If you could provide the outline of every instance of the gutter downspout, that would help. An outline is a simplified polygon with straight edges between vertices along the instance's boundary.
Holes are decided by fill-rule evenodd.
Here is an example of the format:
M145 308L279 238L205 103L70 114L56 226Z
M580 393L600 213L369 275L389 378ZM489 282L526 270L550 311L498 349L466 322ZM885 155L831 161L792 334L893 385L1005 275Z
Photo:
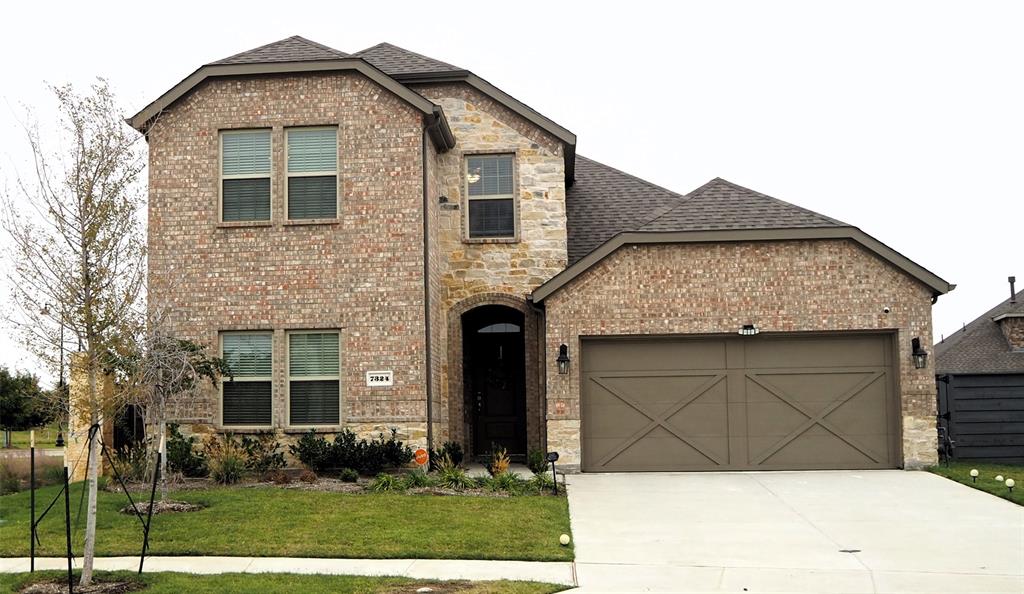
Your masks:
M434 451L433 432L432 356L431 347L432 343L431 320L430 279L429 206L427 144L431 128L437 125L436 117L433 122L424 127L421 141L423 208L423 263L424 297L425 349L425 380L427 439L428 451Z

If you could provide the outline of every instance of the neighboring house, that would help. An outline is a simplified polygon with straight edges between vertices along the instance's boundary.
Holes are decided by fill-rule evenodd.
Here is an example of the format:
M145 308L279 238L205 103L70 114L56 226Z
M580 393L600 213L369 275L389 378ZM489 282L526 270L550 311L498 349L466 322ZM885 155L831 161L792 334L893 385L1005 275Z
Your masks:
M941 421L953 443L953 453L956 458L989 460L1005 462L1024 462L1024 291L1015 292L1015 277L1009 277L1010 297L935 346L937 385Z
M457 441L476 457L501 444L517 458L532 450L558 451L562 468L592 471L918 467L936 460L933 368L914 368L911 339L931 344L931 304L952 286L857 228L720 179L680 195L576 154L576 135L467 70L384 43L350 55L295 36L203 66L133 117L131 124L146 135L150 148L149 257L151 307L165 309L178 334L218 345L236 373L186 420L193 431L276 431L290 439L311 428L328 433L347 428L368 436L392 427L417 446Z

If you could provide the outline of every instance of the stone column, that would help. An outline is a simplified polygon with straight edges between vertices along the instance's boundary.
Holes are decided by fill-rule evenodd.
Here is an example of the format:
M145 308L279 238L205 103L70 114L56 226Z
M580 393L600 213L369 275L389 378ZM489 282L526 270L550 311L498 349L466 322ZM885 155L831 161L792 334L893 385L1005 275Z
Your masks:
M86 480L87 466L86 462L90 416L88 408L89 390L89 379L85 353L78 352L70 354L69 387L69 407L68 428L66 436L65 460L68 465L70 474L69 480L73 482ZM110 403L113 397L113 381L109 375L102 374L97 377L97 387L101 402ZM110 449L113 445L113 421L104 421L101 416L100 438ZM101 460L100 471L101 476L106 470L105 461Z

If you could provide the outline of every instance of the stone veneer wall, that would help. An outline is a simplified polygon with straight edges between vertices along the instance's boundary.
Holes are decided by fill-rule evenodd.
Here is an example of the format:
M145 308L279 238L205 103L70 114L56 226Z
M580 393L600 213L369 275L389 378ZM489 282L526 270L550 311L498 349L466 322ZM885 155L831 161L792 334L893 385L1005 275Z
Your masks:
M444 330L433 337L441 359L440 392L435 395L435 407L447 414L449 438L461 441L467 439L463 395L461 329L458 316L473 306L498 303L523 311L527 320L527 420L528 448L544 447L541 371L537 362L537 342L529 342L539 335L537 316L525 299L532 290L565 268L567 257L564 170L561 142L531 123L465 84L419 85L414 90L443 107L457 142L455 149L436 157L436 193L432 191L432 202L444 195L448 202L438 206L438 225L431 244L439 256L437 264L440 299L434 303L434 321L444 322ZM518 240L472 240L465 238L465 195L464 156L481 153L514 153L516 157ZM434 414L439 423L446 417Z
M931 344L931 290L848 240L822 240L740 243L624 246L545 300L547 320L547 436L550 449L560 451L562 467L580 468L580 336L693 333L698 334L733 333L744 323L754 323L765 332L829 331L883 329L898 331L898 373L902 418L903 462L908 469L936 463L935 393L932 357L926 369L914 369L910 355L912 337L920 337L923 344ZM569 375L558 375L553 356L561 343L569 344L573 363Z
M349 73L209 80L162 114L150 133L149 288L152 308L166 309L174 333L218 347L220 332L231 330L272 330L274 334L273 393L273 428L286 431L286 331L293 329L340 329L342 413L343 424L368 436L395 426L412 445L425 445L425 389L422 186L422 119L420 113L363 76ZM284 131L287 126L337 125L339 142L340 211L337 219L316 224L288 222L284 211ZM219 224L218 205L219 129L272 127L272 219L269 223ZM215 389L185 419L197 433L219 428L219 396ZM392 388L366 388L364 373L371 369L393 369L396 383Z
M1024 349L1024 317L1009 317L1003 319L998 322L1003 333L1012 348L1020 349Z

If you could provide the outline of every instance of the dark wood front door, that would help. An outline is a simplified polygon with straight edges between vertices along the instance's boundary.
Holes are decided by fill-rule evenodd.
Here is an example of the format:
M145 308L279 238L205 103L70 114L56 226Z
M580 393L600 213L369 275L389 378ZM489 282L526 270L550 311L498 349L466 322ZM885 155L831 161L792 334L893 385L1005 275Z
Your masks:
M522 314L508 309L503 316L471 316L471 323L464 327L465 382L467 410L471 410L473 437L473 455L479 458L487 456L493 447L504 447L510 456L520 459L526 455L525 406L525 368Z

